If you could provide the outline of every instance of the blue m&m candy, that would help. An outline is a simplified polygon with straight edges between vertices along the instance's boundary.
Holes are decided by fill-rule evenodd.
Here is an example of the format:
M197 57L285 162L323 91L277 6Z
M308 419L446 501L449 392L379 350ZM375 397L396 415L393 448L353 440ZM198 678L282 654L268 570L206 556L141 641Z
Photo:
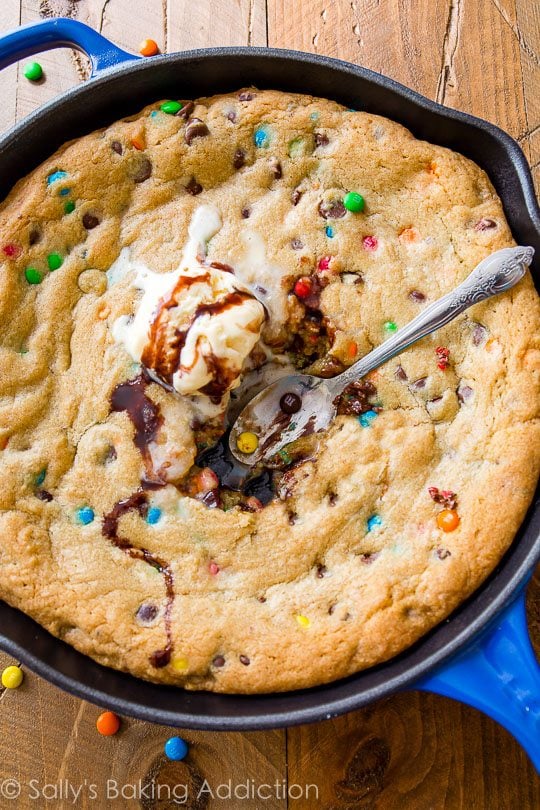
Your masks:
M164 748L165 755L172 761L182 761L186 756L189 749L187 742L179 736L170 737L165 743Z

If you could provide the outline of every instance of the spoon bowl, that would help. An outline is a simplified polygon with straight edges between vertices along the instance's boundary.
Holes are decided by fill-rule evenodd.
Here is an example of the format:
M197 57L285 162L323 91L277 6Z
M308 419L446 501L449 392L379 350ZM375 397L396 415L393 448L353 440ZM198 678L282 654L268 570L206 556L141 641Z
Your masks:
M229 446L234 456L245 464L252 466L269 459L285 446L298 439L324 430L335 416L336 409L334 389L329 386L330 380L308 375L288 375L272 383L257 394L242 411L233 426L229 435ZM253 453L243 453L239 447L239 438L243 433L254 434L259 442ZM299 407L292 408L297 402Z

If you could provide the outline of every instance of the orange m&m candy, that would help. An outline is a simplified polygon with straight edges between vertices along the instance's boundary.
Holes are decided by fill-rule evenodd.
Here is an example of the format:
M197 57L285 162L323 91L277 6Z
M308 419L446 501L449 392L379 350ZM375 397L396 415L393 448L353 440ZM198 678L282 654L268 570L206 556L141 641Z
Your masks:
M117 733L120 727L120 719L114 712L106 711L99 715L96 722L96 727L99 733L104 736L111 736Z
M159 52L159 48L157 44L154 40L149 38L142 41L139 46L139 53L144 56L149 57L155 55Z
M445 532L450 532L455 530L458 526L460 522L459 516L455 510L451 510L445 509L440 512L437 517L437 524L438 528Z

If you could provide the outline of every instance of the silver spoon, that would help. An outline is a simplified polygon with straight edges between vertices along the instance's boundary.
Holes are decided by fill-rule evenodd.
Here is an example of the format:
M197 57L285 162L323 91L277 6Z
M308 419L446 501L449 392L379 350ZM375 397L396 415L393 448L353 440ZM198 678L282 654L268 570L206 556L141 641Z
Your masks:
M246 405L233 424L229 438L230 450L238 460L250 466L267 461L285 446L302 437L325 430L335 416L338 398L349 384L360 379L416 342L444 326L470 306L509 289L523 277L534 256L534 248L517 246L500 250L485 258L457 288L426 307L419 315L388 339L342 373L331 379L324 379L309 375L289 375L267 386ZM258 448L250 454L241 452L237 445L237 437L244 432L254 433L258 439ZM289 395L286 401L282 400L285 395Z

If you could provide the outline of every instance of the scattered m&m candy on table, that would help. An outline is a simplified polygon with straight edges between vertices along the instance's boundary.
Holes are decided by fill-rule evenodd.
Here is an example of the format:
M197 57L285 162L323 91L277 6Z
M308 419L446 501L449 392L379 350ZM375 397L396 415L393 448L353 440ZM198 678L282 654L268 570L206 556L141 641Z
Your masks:
M1 680L2 686L7 689L16 689L22 684L24 676L21 668L15 665L11 665L4 669L2 673Z
M187 742L180 737L176 736L170 738L165 742L164 751L167 758L173 761L182 761L186 756L189 749Z
M105 711L99 715L96 721L96 728L99 733L104 736L111 736L117 733L120 727L120 718L113 711Z
M142 56L149 57L153 56L159 53L159 48L157 43L153 39L149 38L142 41L139 46L139 52Z
M39 63L34 61L26 64L24 68L24 75L26 79L32 82L36 82L40 80L43 76L43 71L42 67Z

